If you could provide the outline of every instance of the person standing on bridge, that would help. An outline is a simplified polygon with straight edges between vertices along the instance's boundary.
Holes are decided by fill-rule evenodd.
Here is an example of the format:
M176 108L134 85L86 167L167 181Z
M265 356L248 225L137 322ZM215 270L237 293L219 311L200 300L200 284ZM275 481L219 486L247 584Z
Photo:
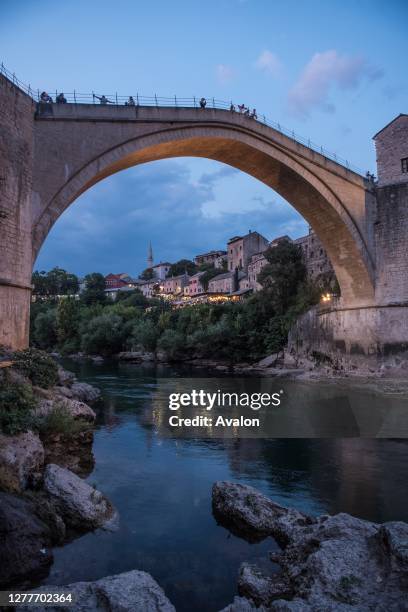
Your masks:
M67 100L64 95L62 91L56 98L56 103L59 104L66 104L67 102Z
M251 118L252 118L256 120L257 118L257 113L255 108L254 108L251 114Z
M235 110L235 106L231 101L230 110L231 112L235 112L236 108Z
M98 96L94 94L93 93L93 97L99 99L101 105L105 105L110 104L108 103L114 104L114 102L107 99L105 95L99 96Z
M135 106L135 102L132 96L129 96L128 101L125 102L125 105L130 106Z
M45 103L52 103L53 101L51 97L47 92L43 91L41 94L40 98L40 102Z
M205 98L203 96L200 100L200 106L203 110L206 106L207 102Z

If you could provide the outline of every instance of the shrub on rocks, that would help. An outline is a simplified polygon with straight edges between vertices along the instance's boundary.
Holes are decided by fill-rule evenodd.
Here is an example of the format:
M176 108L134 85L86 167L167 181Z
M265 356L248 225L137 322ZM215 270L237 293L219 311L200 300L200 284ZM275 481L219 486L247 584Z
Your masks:
M33 348L15 352L13 359L14 361L14 367L31 381L33 385L45 388L49 388L55 385L58 380L58 367L55 361L46 353L40 350Z
M34 420L32 411L36 408L37 403L30 385L22 383L15 383L5 380L0 386L0 429L4 434L13 435L28 431L33 425Z

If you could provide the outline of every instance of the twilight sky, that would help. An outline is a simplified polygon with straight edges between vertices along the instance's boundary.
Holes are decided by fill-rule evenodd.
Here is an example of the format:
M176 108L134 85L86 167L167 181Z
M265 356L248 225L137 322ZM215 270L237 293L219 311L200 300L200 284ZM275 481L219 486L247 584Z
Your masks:
M1 0L0 60L23 81L39 89L111 93L191 97L200 95L244 103L363 168L376 172L372 136L395 116L408 110L407 58L408 54L408 2L404 0L207 0L196 3L186 0L143 2L135 0L72 0L63 3L52 0ZM235 169L209 160L179 158L142 165L114 175L84 193L59 219L42 248L35 267L44 270L58 265L80 275L93 271L138 273L144 268L148 243L151 239L156 260L175 260L215 248L224 248L227 238L251 229L259 231L269 238L286 233L296 238L308 229L296 211L269 188Z

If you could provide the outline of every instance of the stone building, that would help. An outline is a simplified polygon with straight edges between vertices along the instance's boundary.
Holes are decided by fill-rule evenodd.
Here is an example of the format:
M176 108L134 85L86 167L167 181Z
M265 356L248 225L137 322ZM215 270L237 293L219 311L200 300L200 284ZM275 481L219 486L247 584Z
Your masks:
M255 292L260 290L263 288L257 280L258 275L264 267L268 262L266 258L263 253L257 253L251 257L248 267L247 275L246 288L251 289Z
M294 240L293 242L299 246L302 250L304 263L305 263L308 278L315 281L324 280L330 284L331 281L335 279L334 269L333 268L326 252L320 240L313 230L309 226L309 232L307 235Z
M239 290L240 288L240 281L246 277L245 272L236 270L233 272L229 271L218 275L210 280L208 286L208 293L222 293L229 294Z
M138 281L137 286L146 298L151 298L157 293L159 285L158 284L158 280L156 279L152 279L150 280L145 280L147 281L140 280Z
M179 295L184 293L184 287L186 287L189 281L189 276L185 273L177 276L171 277L165 279L160 282L160 293L166 295Z
M232 271L236 269L246 271L252 255L265 251L269 245L269 241L256 231L252 232L251 229L246 235L233 237L228 242L228 254L228 270Z
M210 252L198 255L194 259L194 263L198 266L205 264L213 264L217 268L221 268L223 259L226 257L227 253L223 250L212 250Z
M189 296L194 296L205 292L204 288L200 281L200 277L205 273L203 272L199 272L189 277L188 284L184 288L184 295Z
M379 187L397 183L408 182L408 114L400 114L376 134L373 138L375 145L377 161L378 183Z
M134 283L131 278L127 273L120 273L116 274L110 273L105 276L105 284L107 289L116 289L128 286Z
M153 273L155 278L162 280L164 280L169 272L170 271L171 263L167 262L161 262L157 264L152 266Z

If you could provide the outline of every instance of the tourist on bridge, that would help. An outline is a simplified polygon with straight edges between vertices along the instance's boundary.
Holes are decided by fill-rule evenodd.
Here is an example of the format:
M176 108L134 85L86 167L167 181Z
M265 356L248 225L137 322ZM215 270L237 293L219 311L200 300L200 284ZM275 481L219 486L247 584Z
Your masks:
M99 99L101 105L113 104L116 103L108 99L105 95L99 96L98 96L95 94L93 94L93 97Z
M207 102L205 98L203 96L200 100L200 107L204 109L206 106Z
M125 105L130 106L135 106L135 102L132 96L129 96L128 101L125 102Z
M243 113L247 110L244 104L240 104L242 105L238 105L239 112L242 114Z
M56 98L56 103L59 104L66 104L67 102L67 100L64 95L62 91Z
M41 93L40 100L43 103L52 103L53 101L51 97L47 92L44 91Z
M236 108L235 110L235 106L231 101L230 110L231 112L235 112Z
M255 108L254 108L251 114L251 118L256 119L257 119L257 113Z

